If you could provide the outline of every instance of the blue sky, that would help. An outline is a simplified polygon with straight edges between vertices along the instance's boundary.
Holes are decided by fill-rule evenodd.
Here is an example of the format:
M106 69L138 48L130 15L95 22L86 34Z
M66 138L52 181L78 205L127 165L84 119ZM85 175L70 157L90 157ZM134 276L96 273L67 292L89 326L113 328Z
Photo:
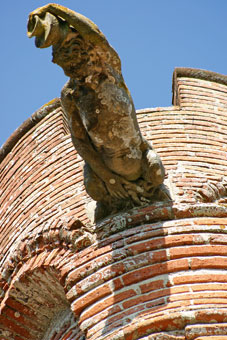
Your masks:
M221 0L79 0L59 0L58 3L85 15L95 22L103 32L122 60L122 69L126 84L130 90L137 109L171 105L172 74L175 67L189 67L206 69L227 75L227 0ZM28 39L26 35L26 25L29 12L47 3L46 1L32 0L14 1L8 0L1 3L1 51L0 55L1 75L0 79L1 107L0 120L0 145L37 109L50 100L60 95L60 91L67 79L59 67L51 63L51 48L45 49L37 49L34 44L34 39Z

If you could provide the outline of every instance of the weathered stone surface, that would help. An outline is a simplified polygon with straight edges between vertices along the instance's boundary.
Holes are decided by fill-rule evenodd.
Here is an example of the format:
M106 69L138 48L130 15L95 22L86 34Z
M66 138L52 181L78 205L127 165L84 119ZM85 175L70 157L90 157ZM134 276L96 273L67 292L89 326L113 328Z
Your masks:
M65 73L70 79L62 90L61 100L63 108L67 116L73 143L78 152L86 162L84 170L84 181L87 192L93 199L99 202L96 211L96 220L108 214L153 200L162 200L169 199L169 195L162 185L164 178L164 170L161 160L141 134L136 117L136 113L132 99L124 81L121 71L121 63L117 54L95 24L85 17L62 6L54 4L50 4L36 10L30 14L28 25L28 37L36 36L36 46L42 48L53 46L53 62L62 67Z

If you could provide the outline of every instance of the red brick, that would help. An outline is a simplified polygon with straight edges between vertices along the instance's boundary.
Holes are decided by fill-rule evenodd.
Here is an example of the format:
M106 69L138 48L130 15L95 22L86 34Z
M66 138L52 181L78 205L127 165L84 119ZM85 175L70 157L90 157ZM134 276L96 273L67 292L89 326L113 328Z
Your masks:
M175 335L177 336L161 333L155 333L157 334L149 335L148 334L147 340L158 340L160 337L160 340L185 340L185 336Z
M226 323L220 324L209 324L191 325L187 326L185 331L187 340L192 340L196 339L197 340L197 337L201 338L205 336L209 336L212 338L216 336L225 335L227 334L227 325Z
M153 263L157 262L161 262L166 261L168 260L168 256L166 250L159 250L161 251L156 251L152 252L152 261Z
M211 235L210 239L210 243L213 244L227 244L227 235L223 234L218 234L214 235Z
M156 281L152 281L148 283L144 284L141 284L140 287L142 293L144 293L155 290L159 289L164 288L164 284L163 280L158 280Z
M170 302L168 302L164 299L159 299L160 301L159 305L155 305L151 303L152 304L147 303L146 306L142 312L141 310L140 316L143 317L151 316L154 317L158 315L159 316L165 314L166 314L166 312L175 310L176 311L182 311L182 307L184 307L184 310L187 310L187 307L191 308L191 301L189 300L185 300Z
M219 290L223 291L227 291L227 283L214 282L209 284L203 283L199 285L197 285L195 284L190 287L192 291L205 291L209 290L214 291L212 290L216 291Z
M66 283L72 286L73 285L87 276L98 270L99 268L106 267L110 268L108 265L112 262L114 262L113 254L109 253L89 261L89 262L77 268L70 272L66 280ZM124 270L123 266L122 264L118 265L114 264L111 266L111 270L115 268L115 269L119 268L119 270ZM124 253L124 250L121 252ZM123 256L124 257L127 255Z
M119 278L117 278L113 280L114 288L115 291L120 289L124 287L124 285L121 279Z
M205 274L204 273L200 274L184 275L178 276L173 278L173 283L177 285L180 284L198 283L215 282L227 282L227 274Z
M146 306L144 305L138 305L137 307L137 305L132 308L127 309L127 310L117 314L117 315L114 316L109 318L108 320L107 318L107 323L111 324L111 323L124 318L126 317L130 317L130 315L134 315L135 313L139 313L145 309L146 309Z
M156 224L152 224L152 226L148 225L144 226L134 227L133 229L124 231L125 241L125 242L127 245L139 242L146 240L152 239L155 237L160 237L165 235L161 224L159 223L154 223ZM130 235L129 233L130 230Z
M55 249L53 249L46 258L45 262L44 263L45 266L47 266L52 262L54 261L57 256L57 255L59 251L59 249L57 248Z
M227 340L227 336L223 335L219 336L204 336L196 338L196 340Z
M182 235L167 236L162 238L157 238L145 241L145 242L138 243L134 245L129 246L128 249L132 254L136 254L142 252L153 250L160 248L172 247L177 246L191 244L193 243L193 235L184 235L180 234Z
M119 314L122 310L122 309L118 304L117 306L116 304L106 308L105 310L101 311L95 315L92 316L89 321L89 326L91 327L96 324L103 320L105 320L105 324L111 323L112 317L112 315L116 314L119 315ZM85 320L90 319L88 318L86 313L83 313L80 318L79 321L79 325L81 325ZM113 317L115 321L115 316L113 316Z
M132 297L136 295L136 293L133 289L129 289L117 294L102 300L103 301L99 304L97 304L93 307L89 308L89 310L84 313L84 314L80 319L81 323L82 321L83 320L89 318L98 313L111 306L113 306L122 301L128 298ZM77 306L77 302L75 302L76 308Z
M35 311L34 311L27 306L19 302L14 299L9 297L5 302L6 305L21 313L26 315L31 318L35 317L36 314Z
M182 259L178 260L174 260L163 263L153 265L143 268L134 271L127 274L123 275L122 279L123 279L125 285L129 285L135 283L154 277L154 276L173 272L183 270L187 270L189 269L188 265L188 261L185 259Z
M181 294L174 294L174 293L169 296L168 301L174 301L193 300L195 305L200 303L198 301L204 301L206 302L201 302L202 305L208 301L210 301L207 303L212 304L214 300L215 299L221 301L222 299L223 304L227 303L226 298L227 300L227 292L216 292L212 291L210 292L205 292L205 291L198 293L191 293L186 290L185 292L188 292L185 294L182 293L184 293L183 289L181 293Z
M125 340L129 340L130 339L134 340L136 338L141 338L146 335L152 333L163 330L167 330L182 329L185 325L185 320L181 319L181 317L180 313L172 313L172 315L157 317L155 319L151 318L145 320L145 319L141 320L140 322L132 323L124 328L124 332Z
M226 322L227 317L227 313L226 308L224 309L217 309L216 305L215 307L208 306L208 308L204 310L198 311L196 313L196 319L198 322L199 323L221 323Z
M39 327L38 323L34 321L29 318L27 318L27 315L25 315L18 311L18 310L16 311L10 308L6 307L3 312L2 315L6 316L5 317L16 321L16 325L18 322L21 326L22 325L31 330L40 331L43 329L40 327Z
M135 255L139 253L148 251L164 247L165 245L165 238L156 238L158 239L154 239L139 243L132 245L127 248L129 252L133 255Z
M112 291L109 285L107 284L104 285L97 288L77 299L76 300L73 304L72 307L74 314L78 316L81 312L84 309L88 306L90 306L97 301L106 296L111 294L113 292Z
M68 331L67 334L66 334L60 339L63 340L69 340L72 334L72 331Z
M170 291L170 296L173 296L174 294L185 293L190 291L190 288L186 286L173 286L169 289ZM180 299L180 296L179 297Z
M131 299L122 303L122 304L124 308L125 309L129 308L133 306L152 301L152 303L156 304L155 300L161 297L165 297L165 296L169 295L170 291L169 289L161 289L163 290L156 291L145 295L141 295L133 299Z
M169 250L170 254L170 258L173 259L184 257L196 256L215 255L221 255L226 256L227 254L227 246L219 245L203 245L199 246L193 246L181 247L173 248Z
M213 297L208 298L194 299L194 304L197 305L209 305L216 306L216 308L220 307L217 305L222 305L222 307L227 307L227 299L222 297L221 296L218 300L218 298L211 298Z
M0 324L1 324L7 328L11 331L16 334L25 338L26 339L31 339L31 340L35 339L28 330L20 325L20 326L12 320L6 317L7 316L0 315Z
M209 268L218 269L222 269L226 270L227 266L227 258L216 256L211 258L210 257L200 258L192 258L191 261L191 269L193 270L198 269Z
M107 267L106 267L96 272L83 280L79 282L75 285L78 296L79 295L91 289L95 286L111 279L115 277L120 275L125 272L125 268L124 263L120 262Z

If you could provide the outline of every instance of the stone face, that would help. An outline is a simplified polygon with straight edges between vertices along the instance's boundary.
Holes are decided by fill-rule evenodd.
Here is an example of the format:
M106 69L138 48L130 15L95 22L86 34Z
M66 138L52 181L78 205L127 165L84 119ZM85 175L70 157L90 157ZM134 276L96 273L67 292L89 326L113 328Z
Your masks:
M110 216L93 225L86 213L86 206L91 201L83 185L83 161L73 147L64 112L58 99L36 112L28 122L12 136L0 152L1 159L0 178L0 269L0 340L11 340L41 339L50 340L110 340L114 339L171 340L222 340L226 339L227 305L227 276L226 269L227 247L227 217L226 194L227 160L226 156L227 86L226 77L199 70L180 69L175 71L174 84L174 107L141 110L136 113L142 134L151 141L163 160L167 175L165 182L173 198L173 202L157 202ZM207 190L210 194L204 195L202 190Z
M66 114L74 146L78 152L86 162L84 170L84 182L87 193L98 203L95 216L97 220L111 213L127 208L143 204L152 200L171 199L162 185L165 173L161 160L152 147L142 136L138 124L133 101L122 76L120 58L94 23L79 14L59 5L50 4L36 10L29 15L28 28L28 37L36 36L36 46L42 48L53 46L53 61L63 68L65 74L70 78L62 90L61 99L62 106Z

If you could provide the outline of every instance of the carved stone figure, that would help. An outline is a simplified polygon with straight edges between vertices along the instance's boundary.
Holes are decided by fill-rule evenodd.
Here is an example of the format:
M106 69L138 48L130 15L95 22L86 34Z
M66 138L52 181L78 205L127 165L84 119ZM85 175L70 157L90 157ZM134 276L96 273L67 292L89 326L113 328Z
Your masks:
M53 62L61 66L65 74L70 78L62 90L61 96L62 106L68 118L68 122L74 146L85 162L84 173L84 181L87 192L98 203L96 211L96 220L124 208L128 208L152 200L162 200L169 197L162 184L164 179L164 168L159 157L152 148L149 142L142 137L136 118L136 114L132 99L124 81L121 71L121 63L118 55L95 24L82 15L57 4L49 4L34 11L29 15L28 26L28 37L36 37L35 43L37 47L42 48L53 46Z

